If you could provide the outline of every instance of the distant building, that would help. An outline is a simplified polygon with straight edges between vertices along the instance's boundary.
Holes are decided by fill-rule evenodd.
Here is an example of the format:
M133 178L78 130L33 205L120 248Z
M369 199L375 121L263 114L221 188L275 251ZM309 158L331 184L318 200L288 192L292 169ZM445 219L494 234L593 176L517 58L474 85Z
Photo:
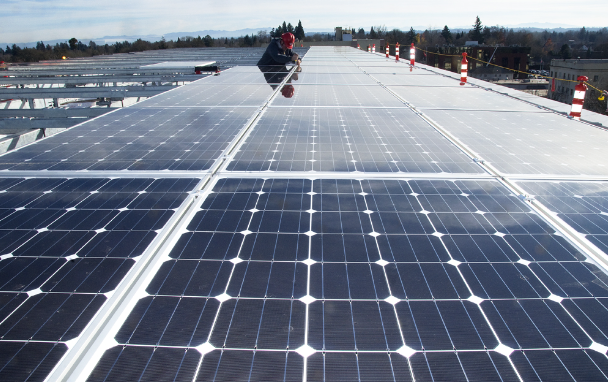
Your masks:
M556 79L555 84L555 92L549 91L548 98L567 103L571 103L574 93L574 88L578 82L569 82L577 80L578 76L585 76L589 78L589 83L597 87L608 85L608 59L552 59L550 67L550 76ZM589 97L590 92L587 92L587 97ZM567 81L559 81L560 79Z
M336 27L335 30L335 37L336 41L353 41L353 30L351 29L344 29L341 27Z

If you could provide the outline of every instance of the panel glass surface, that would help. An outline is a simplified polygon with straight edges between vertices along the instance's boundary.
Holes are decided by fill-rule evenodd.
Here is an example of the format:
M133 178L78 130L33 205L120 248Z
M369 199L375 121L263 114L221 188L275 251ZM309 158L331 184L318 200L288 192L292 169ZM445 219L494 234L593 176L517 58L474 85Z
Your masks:
M608 183L604 182L540 182L526 181L519 184L545 206L556 214L576 231L583 235L604 252L608 254Z
M483 173L482 169L409 109L381 109L269 108L260 119L228 167L230 171L330 171L393 172L461 173Z
M515 111L519 112L526 111L538 111L539 109L526 103L492 92L468 86L448 87L432 87L433 79L440 81L444 81L449 80L438 76L429 77L428 85L418 87L398 86L389 86L390 89L417 108L432 109L454 109L477 110L508 111Z
M608 278L519 200L495 181L436 181L221 179L172 249L167 260L145 291L151 295L140 300L115 338L119 344L106 352L88 380L143 379L192 380L302 380L304 372L309 380L517 380L519 375L525 380L562 380L569 375L575 380L602 380L608 371L608 361L600 349L608 344L606 320Z
M551 113L541 112L528 113L432 110L426 109L424 113L456 137L503 173L520 174L595 175L608 176L608 152L605 148L608 141L608 131L567 119L563 116Z
M170 91L163 93L132 106L132 108L155 107L182 107L186 108L199 107L213 107L217 106L230 107L240 106L255 107L262 106L272 94L274 90L273 86L263 85L238 85L222 84L208 85L203 81L191 83Z
M304 85L293 83L294 93L291 97L283 97L279 96L273 99L270 107L283 106L287 106L308 107L312 106L335 107L343 106L354 107L406 107L403 103L380 86L369 86L315 85Z
M0 380L7 381L43 380L67 350L69 342L77 337L148 246L185 199L187 195L201 180L197 179L37 179L1 178L0 183L0 346Z
M372 77L381 83L385 85L421 86L424 87L460 87L460 81L453 79L437 75L433 76L423 75L424 74L415 75L385 74L371 74Z
M0 169L19 170L200 170L208 169L256 111L252 108L195 108L191 109L141 108L127 108L103 116L0 157Z

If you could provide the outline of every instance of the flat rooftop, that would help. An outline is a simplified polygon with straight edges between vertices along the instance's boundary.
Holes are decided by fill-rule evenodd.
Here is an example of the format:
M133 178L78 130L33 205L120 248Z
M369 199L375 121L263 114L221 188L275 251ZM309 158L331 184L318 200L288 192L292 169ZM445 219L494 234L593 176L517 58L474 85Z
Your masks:
M459 75L416 63L415 67L350 47L313 47L305 54L300 74L290 67L259 70L257 66L237 66L106 114L0 156L0 379L65 381L164 380L406 381L415 380L604 380L608 374L608 142L608 117L583 110L583 122L566 118L570 106L473 79L461 86Z

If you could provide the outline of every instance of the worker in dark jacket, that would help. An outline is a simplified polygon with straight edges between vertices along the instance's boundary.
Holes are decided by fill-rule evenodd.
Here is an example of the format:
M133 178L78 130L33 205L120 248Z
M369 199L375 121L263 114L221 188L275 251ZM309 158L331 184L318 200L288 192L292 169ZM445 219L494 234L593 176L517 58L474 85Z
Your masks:
M264 54L257 64L259 66L282 66L290 62L297 63L299 67L301 61L296 53L291 50L293 47L295 40L295 36L291 33L283 33L280 38L272 38Z
M285 64L292 62L296 63L299 67L295 70L301 72L299 56L291 50L295 41L294 35L290 33L285 33L279 38L273 38L262 57L257 64L261 72L263 72L266 80L273 90L277 88L280 83L289 75L290 71ZM286 85L281 90L282 95L287 98L291 98L294 94L295 90L291 83L292 80L298 80L297 73L293 73L287 81Z

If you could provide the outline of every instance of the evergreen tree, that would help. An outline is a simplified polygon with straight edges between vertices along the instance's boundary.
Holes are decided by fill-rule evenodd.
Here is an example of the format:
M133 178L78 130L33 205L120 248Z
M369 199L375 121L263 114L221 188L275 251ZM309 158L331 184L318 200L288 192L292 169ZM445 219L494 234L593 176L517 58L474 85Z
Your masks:
M286 22L284 21L282 25L282 33L286 33L288 32L288 28Z
M377 38L377 35L373 27L373 25L370 29L370 35L369 33L370 38L374 39Z
M301 41L304 40L305 36L305 34L301 21L299 20L298 24L295 29L295 37Z
M406 40L408 44L415 43L416 41L416 33L413 28L414 27L411 27L409 32L406 35Z
M275 33L275 37L280 37L284 32L284 31L281 25L280 25L276 28Z
M442 36L446 41L449 45L453 40L451 32L449 29L447 25L445 25L445 26L441 33Z
M480 44L484 42L484 40L482 32L483 31L483 27L480 20L478 16L476 18L475 24L473 25L473 29L469 31L469 35L472 41L478 41Z
M292 33L293 35L294 31L294 28L291 23L288 23L287 26L287 32Z

